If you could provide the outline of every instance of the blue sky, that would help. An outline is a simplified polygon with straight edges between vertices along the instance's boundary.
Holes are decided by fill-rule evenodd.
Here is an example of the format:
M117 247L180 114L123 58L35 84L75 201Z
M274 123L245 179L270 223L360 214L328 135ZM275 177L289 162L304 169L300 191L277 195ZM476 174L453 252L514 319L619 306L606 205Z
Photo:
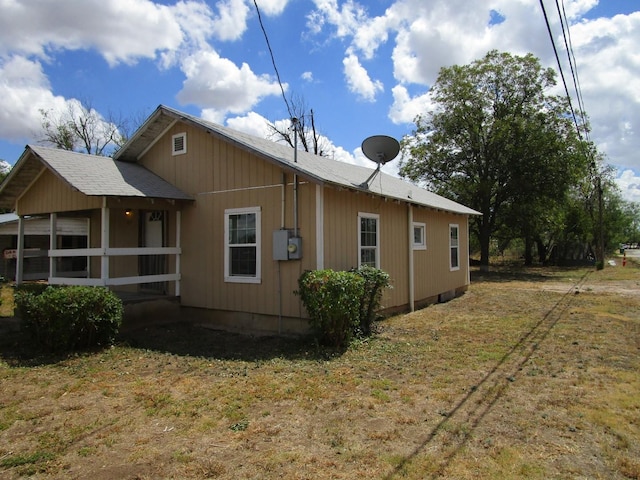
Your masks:
M40 110L63 111L78 100L89 101L99 114L138 118L163 104L251 133L265 136L267 122L282 122L289 118L252 0L160 0L68 0L64 1L0 0L0 158L14 164L26 145L42 139ZM373 134L387 134L399 139L412 131L414 116L429 107L429 89L442 66L471 63L492 48L520 55L531 52L546 66L557 68L539 0L269 0L256 0L287 95L299 95L314 112L317 125L335 158L354 163L367 164L360 150L361 141ZM585 106L592 123L591 137L615 169L625 198L640 202L640 59L636 51L640 41L640 2L629 0L561 0L568 16ZM555 0L544 0L567 76L569 71L561 39ZM391 174L397 169L397 161L383 167Z

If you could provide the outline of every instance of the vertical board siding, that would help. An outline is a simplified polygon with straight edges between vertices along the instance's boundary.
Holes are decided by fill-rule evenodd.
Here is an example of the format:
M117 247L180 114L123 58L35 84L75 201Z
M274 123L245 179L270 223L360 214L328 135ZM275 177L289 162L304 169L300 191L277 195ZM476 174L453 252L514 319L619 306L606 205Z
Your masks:
M325 267L335 270L347 270L358 266L358 212L379 214L380 242L380 268L389 274L393 288L386 290L382 301L383 307L393 307L408 304L408 248L407 205L363 193L326 188L325 193L324 219L325 225Z
M144 166L193 196L195 201L182 209L182 278L181 301L183 305L217 310L250 312L257 314L278 315L281 307L283 316L303 316L299 298L292 293L297 287L297 279L304 270L315 268L315 185L301 182L298 189L298 231L303 240L303 260L277 262L272 259L272 232L281 228L281 216L283 169L203 131L179 123L175 125L140 160ZM224 218L225 208L261 207L261 284L228 283L224 281ZM293 176L289 173L286 177L285 200L285 227L293 230ZM187 132L187 154L171 156L171 136L181 132ZM282 290L282 306L278 299Z
M414 213L414 222L421 222L426 224L426 250L414 250L415 297L417 301L429 298L444 292L467 285L468 261L468 252L467 223L467 218L461 215L457 215L420 208L415 208ZM449 224L458 224L460 237L460 269L456 271L450 271L449 262Z
M19 215L32 215L56 212L75 211L95 208L99 208L101 204L101 198L95 197L89 197L71 189L65 184L49 170L45 170L17 202L17 211Z

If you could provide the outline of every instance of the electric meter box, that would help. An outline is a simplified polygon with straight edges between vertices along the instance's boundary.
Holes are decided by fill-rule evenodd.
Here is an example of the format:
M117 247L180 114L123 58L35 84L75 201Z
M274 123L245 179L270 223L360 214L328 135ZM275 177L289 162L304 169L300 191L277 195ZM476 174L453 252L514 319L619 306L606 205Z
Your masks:
M293 260L302 259L302 237L290 237L288 240L288 248L287 246L288 254L288 259Z
M273 232L273 260L293 260L302 258L302 239L299 237L293 237L291 231L287 230L277 230Z

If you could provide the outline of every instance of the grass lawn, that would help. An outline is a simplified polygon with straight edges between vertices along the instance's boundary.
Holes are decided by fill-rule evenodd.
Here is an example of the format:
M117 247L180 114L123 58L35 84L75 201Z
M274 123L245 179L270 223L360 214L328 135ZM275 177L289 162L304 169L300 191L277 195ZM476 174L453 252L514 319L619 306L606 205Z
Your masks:
M181 479L423 479L428 478L489 479L640 479L640 267L632 262L622 265L601 270L540 268L524 270L501 267L488 274L473 273L470 291L457 299L379 322L377 335L339 354L320 349L314 343L291 339L243 337L186 324L165 325L123 334L117 346L101 352L61 358L35 357L8 326L0 334L0 478Z

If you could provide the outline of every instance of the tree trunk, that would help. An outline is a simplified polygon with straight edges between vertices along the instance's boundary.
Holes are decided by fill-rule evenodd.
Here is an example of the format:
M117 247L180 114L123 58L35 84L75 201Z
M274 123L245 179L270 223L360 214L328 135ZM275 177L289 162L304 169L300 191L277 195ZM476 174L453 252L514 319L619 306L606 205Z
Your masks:
M533 263L533 254L532 252L533 248L533 244L534 244L530 236L526 236L525 239L525 245L524 260L525 266L531 266Z
M539 236L536 240L536 244L538 253L538 257L540 264L545 264L547 260L547 253L548 251L547 247L544 242Z
M490 250L491 230L489 226L483 222L480 226L479 239L481 255L480 260L480 269L483 273L489 271L489 254Z

